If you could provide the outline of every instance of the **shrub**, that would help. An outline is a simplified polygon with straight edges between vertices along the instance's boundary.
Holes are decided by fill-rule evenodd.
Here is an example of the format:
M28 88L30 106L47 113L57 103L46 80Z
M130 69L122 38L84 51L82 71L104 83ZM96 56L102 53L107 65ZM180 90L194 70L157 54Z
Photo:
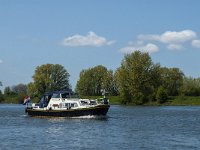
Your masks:
M162 86L160 86L157 91L156 96L156 101L161 104L162 103L166 102L168 98L167 92L165 88Z

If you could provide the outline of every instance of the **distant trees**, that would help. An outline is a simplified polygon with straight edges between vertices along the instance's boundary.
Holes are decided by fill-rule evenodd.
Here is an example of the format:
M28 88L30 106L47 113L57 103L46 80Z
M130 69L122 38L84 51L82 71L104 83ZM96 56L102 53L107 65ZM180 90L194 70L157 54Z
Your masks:
M167 90L168 95L172 96L176 96L180 94L179 93L180 89L183 84L183 80L184 76L183 72L178 68L168 68L164 67L162 68L161 69L161 79L162 83L161 83L163 87Z
M12 92L20 94L27 94L27 85L23 84L19 84L12 87Z
M11 89L8 85L6 88L5 86L4 93L6 95L11 95L12 93Z
M179 68L172 68L162 67L158 64L154 64L149 54L138 51L133 52L135 53L127 54L122 61L121 65L114 74L111 70L107 70L107 68L101 65L81 71L79 79L76 86L76 91L81 95L87 96L94 95L101 95L101 89L106 89L106 91L113 95L119 94L122 100L122 104L127 104L131 103L136 104L143 104L147 102L153 101L157 101L159 103L164 103L168 98L168 96L176 96L180 94L185 95L189 95L193 94L200 95L200 79L197 80L187 79Z
M24 98L27 94L27 86L24 84L17 84L19 85L15 85L11 87L8 86L4 88L3 100L1 102L5 101L6 99L6 102L21 103L22 103L22 102Z
M154 96L154 93L159 85L160 74L159 73L159 65L153 63L148 53L143 53L139 51L134 52L134 53L126 55L121 64L121 67L118 68L115 74L117 85L119 89L120 94L122 97L122 103L129 103L142 104L146 102Z
M7 95L22 94L26 95L27 93L27 85L23 84L17 84L19 85L15 85L11 87L8 86L4 88L4 94Z
M70 89L69 78L70 75L69 74L65 68L61 65L57 64L45 64L37 67L33 76L33 79L34 81L28 84L28 91L30 95L36 97L34 96L39 97L45 93L45 92L49 91L62 90L66 90Z
M77 81L76 90L79 94L83 96L96 95L101 95L101 90L104 89L110 94L113 95L117 93L114 81L113 72L105 67L101 65L95 67L83 70L80 73L79 80Z
M200 78L185 77L183 80L183 85L181 86L179 91L180 95L187 96L200 96Z
M200 96L200 78L186 77L183 73L179 68L172 68L162 67L158 64L154 64L149 54L138 51L133 52L133 53L125 55L123 59L119 68L114 72L112 70L108 70L105 66L99 65L91 68L85 69L80 72L79 79L76 85L76 91L79 95L84 96L99 96L102 94L102 90L105 89L108 95L119 95L121 99L121 103L126 104L132 104L141 105L153 101L158 103L162 103L166 102L169 96ZM69 74L65 68L61 65L57 64L45 64L40 66L36 67L35 72L33 76L33 81L27 85L23 84L20 84L10 87L9 86L4 88L4 93L0 92L0 102L4 102L9 98L8 102L14 102L21 103L24 97L28 95L36 99L48 91L63 90L67 90L71 89L69 82ZM0 80L0 86L2 86L2 82Z

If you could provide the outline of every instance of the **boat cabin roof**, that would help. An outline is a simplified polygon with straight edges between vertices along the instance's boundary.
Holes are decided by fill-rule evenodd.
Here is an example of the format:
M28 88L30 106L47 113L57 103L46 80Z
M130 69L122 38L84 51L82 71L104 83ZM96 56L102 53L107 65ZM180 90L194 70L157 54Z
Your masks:
M70 91L52 91L50 92L46 92L44 95L44 97L49 96L47 97L56 98L71 98L72 94L72 92Z

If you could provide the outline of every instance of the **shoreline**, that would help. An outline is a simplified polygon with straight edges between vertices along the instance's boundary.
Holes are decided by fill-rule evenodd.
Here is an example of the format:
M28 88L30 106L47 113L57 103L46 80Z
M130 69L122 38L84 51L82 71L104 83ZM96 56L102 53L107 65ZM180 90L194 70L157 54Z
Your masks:
M110 104L111 105L116 105L133 106L200 106L200 96L170 96L168 100L164 103L162 103L160 104L154 101L152 102L145 103L141 105L137 105L133 103L127 104L123 104L122 105L120 96L107 96L108 100L109 98ZM20 103L10 100L5 100L5 101L0 103L1 104L20 104ZM98 96L89 96L87 97L82 97L85 98L94 99L98 99L102 97Z

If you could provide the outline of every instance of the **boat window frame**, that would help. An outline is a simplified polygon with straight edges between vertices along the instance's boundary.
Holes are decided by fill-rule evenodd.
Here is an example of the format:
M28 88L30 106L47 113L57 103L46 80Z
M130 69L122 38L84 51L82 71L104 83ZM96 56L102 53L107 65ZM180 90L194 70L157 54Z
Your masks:
M60 93L53 93L51 98L61 98L61 97Z

